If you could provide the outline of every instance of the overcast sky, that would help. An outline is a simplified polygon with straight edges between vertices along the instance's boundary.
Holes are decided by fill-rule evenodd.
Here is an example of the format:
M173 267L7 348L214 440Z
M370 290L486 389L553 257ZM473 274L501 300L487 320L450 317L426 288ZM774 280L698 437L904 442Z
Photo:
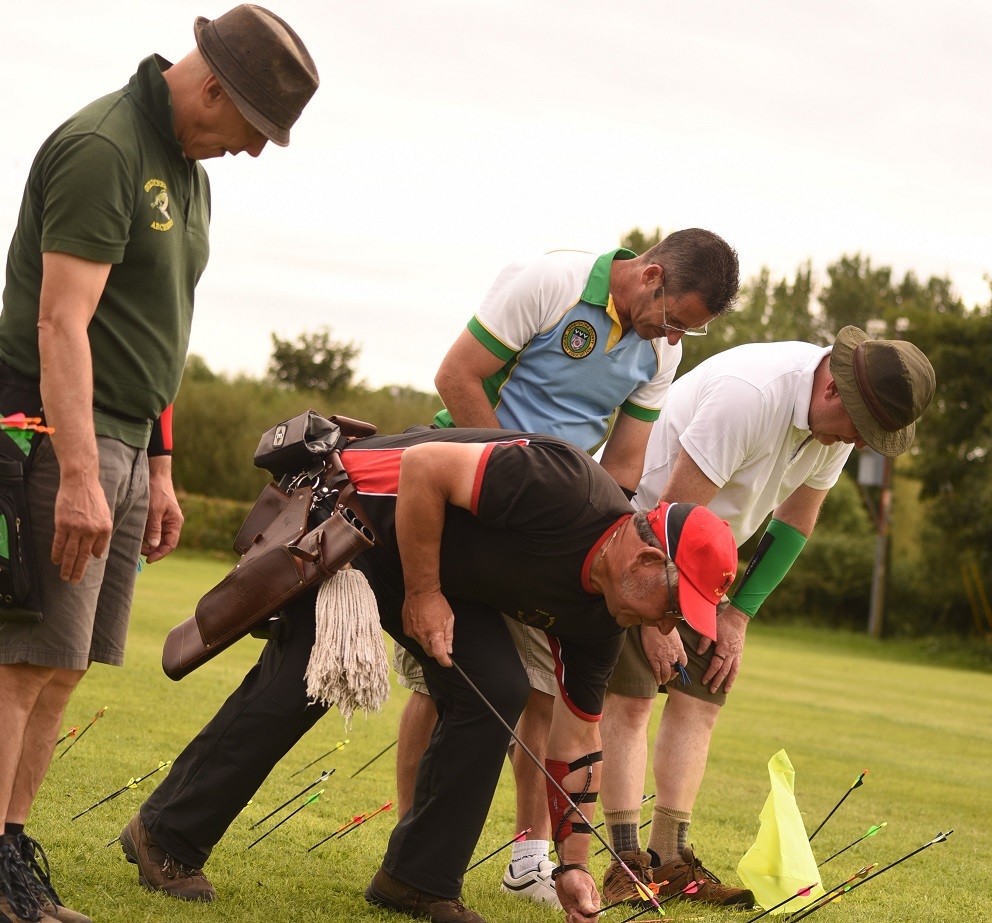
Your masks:
M270 6L302 35L318 65L322 85L296 126L291 147L207 162L213 190L212 256L199 288L191 347L217 372L263 374L274 332L286 339L327 324L335 338L360 343L359 373L372 385L405 384L429 390L439 361L505 262L562 247L604 252L629 228L710 227L738 249L745 278L768 266L776 276L789 275L808 258L821 281L830 262L858 251L901 273L948 275L967 305L990 303L985 275L992 270L992 4L975 0L833 0L829 2L670 2L659 0L385 0L358 4L324 0L271 0ZM4 17L0 58L0 240L9 241L29 164L45 136L83 104L126 83L141 58L152 51L176 61L193 47L194 16L216 17L230 7L215 0L47 0L12 6Z

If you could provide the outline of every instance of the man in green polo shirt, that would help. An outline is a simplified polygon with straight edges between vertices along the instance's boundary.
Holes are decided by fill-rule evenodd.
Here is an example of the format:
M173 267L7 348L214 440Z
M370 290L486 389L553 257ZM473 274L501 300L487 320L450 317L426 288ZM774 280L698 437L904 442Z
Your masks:
M183 521L171 480L169 409L180 384L192 322L194 288L208 260L209 184L200 160L245 152L257 157L269 140L286 146L291 128L318 86L316 67L301 40L283 20L258 6L241 5L212 21L199 17L194 24L196 48L174 65L155 54L142 61L127 86L84 107L47 138L31 167L8 256L0 328L0 412L41 416L55 432L32 439L0 437L0 456L25 470L22 488L32 541L24 544L34 566L29 597L0 600L0 702L0 921L87 921L87 917L66 908L34 858L37 843L23 832L24 823L48 767L68 697L92 661L121 665L139 553L154 563L175 548Z

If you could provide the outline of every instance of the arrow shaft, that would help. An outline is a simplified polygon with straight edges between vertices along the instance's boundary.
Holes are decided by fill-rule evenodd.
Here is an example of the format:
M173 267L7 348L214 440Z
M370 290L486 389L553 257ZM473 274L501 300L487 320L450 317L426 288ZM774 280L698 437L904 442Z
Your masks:
M311 803L318 797L320 793L310 798L271 828L259 837L248 846L246 850L251 848L281 826L287 822Z
M909 859L938 842L942 842L954 831L952 830L945 834L938 834L942 839L936 838L898 859L869 876L868 876L845 889L849 892L873 880L883 873ZM819 909L820 904L800 916L790 918L790 923L799 920L813 912L815 909Z
M377 815L390 808L392 804L392 800L380 807L355 823L352 827L341 834L339 838L343 838L355 830L360 826Z
M310 784L279 806L271 811L258 821L250 826L249 829L254 829L260 825L301 796L314 787L327 779L336 770L332 769L331 771L322 773L321 777Z
M512 737L516 743L565 800L571 810L582 822L588 826L592 833L602 844L640 890L643 886L616 852L584 815L569 795L547 770L495 708L467 675L457 662L452 659L452 665L464 680ZM649 906L660 910L660 904L651 896Z
M395 739L394 741L376 755L365 764L353 773L349 778L352 779L373 763L387 752L398 743Z
M466 869L466 872L474 868L496 855L507 847L518 841L533 829L528 827L487 855L482 858Z
M774 905L764 910L760 913L743 922L745 923L751 923L771 913L795 899L801 897L808 897L811 890L817 886L818 882L805 888L801 889L794 894Z
M292 774L289 778L292 778L309 768L316 763L330 755L343 747L343 743L338 743L335 747L323 754Z

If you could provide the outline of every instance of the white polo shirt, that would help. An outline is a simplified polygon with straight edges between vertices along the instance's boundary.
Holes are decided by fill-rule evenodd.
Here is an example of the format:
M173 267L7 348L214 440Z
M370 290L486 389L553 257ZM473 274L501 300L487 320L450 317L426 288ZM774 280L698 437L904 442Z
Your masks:
M659 419L654 423L647 447L644 470L633 504L637 509L653 508L683 447L707 477L720 488L707 507L730 524L738 545L749 539L762 524L766 516L801 485L820 490L834 486L854 446L841 443L826 447L812 438L808 419L815 369L831 349L794 341L743 345L712 356L672 384Z

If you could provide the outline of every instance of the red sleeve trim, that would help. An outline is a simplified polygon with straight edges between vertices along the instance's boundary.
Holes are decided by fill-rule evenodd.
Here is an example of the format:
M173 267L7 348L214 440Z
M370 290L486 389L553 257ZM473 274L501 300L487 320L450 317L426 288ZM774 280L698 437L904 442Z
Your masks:
M479 460L475 474L471 496L470 512L474 515L478 517L478 507L485 470L488 461L497 443L492 443L485 446Z
M581 720L594 723L601 720L602 714L589 714L580 709L567 694L565 683L565 668L560 655L560 642L558 638L547 634L550 648L555 662L555 674L562 699L571 712Z

